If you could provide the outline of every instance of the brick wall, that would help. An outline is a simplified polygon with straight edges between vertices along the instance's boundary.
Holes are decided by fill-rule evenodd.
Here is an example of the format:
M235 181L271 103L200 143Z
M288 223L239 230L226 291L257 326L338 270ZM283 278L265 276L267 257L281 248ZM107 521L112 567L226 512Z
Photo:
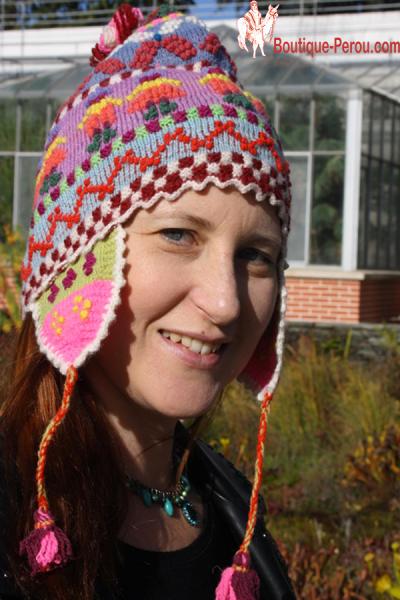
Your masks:
M315 273L298 275L287 272L286 279L288 294L288 301L287 320L317 321L332 321L346 323L390 321L400 317L400 275L390 274L386 275L361 272L354 272L354 279L349 274L334 276L328 271L325 276L320 272L320 277Z

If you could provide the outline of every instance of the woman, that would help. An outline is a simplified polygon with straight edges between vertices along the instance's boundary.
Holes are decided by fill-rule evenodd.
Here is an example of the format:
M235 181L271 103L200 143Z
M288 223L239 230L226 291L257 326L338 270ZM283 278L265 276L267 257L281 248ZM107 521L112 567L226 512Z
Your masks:
M287 234L289 230L290 186L287 162L261 102L238 84L235 66L219 39L193 16L152 14L145 22L139 9L121 5L91 54L93 70L59 112L50 131L37 177L30 234L21 273L23 281L22 304L24 322L18 342L11 390L2 411L3 499L2 598L119 598L206 599L295 598L283 560L263 524L263 505L259 498L267 411L280 374L286 299L284 276ZM237 377L261 400L260 428L253 488L222 458L196 438L201 424L218 402L226 385ZM180 422L187 419L195 420L187 431Z

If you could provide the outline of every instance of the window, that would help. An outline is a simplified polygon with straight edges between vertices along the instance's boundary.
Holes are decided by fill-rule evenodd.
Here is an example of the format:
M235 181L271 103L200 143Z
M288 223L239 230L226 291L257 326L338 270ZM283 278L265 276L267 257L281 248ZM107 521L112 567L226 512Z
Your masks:
M324 265L340 265L342 251L344 161L345 143L346 99L338 95L322 95L314 94L313 97L281 96L277 101L275 109L278 113L277 120L285 154L291 166L292 188L292 226L288 244L288 260L293 263Z
M360 212L359 225L358 268L400 270L400 250L399 237L400 217L399 184L400 162L400 106L392 100L372 92L365 92L363 97L362 160L362 173L360 189Z
M341 265L342 231L343 195L344 156L339 155L331 156L315 156L314 161L314 184L311 220L310 253L310 264Z
M294 209L291 214L291 229L288 241L288 257L294 257L299 261L306 261L306 223L307 219L306 215L307 207L307 178L309 157L293 156L290 158L292 189L292 205Z

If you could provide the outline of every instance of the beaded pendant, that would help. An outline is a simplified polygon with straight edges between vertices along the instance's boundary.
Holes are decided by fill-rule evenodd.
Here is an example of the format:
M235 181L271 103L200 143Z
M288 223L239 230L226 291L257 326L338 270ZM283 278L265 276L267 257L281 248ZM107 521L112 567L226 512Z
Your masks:
M195 527L199 526L199 520L196 509L191 502L187 499L187 495L190 490L190 484L186 475L182 475L178 484L174 490L165 491L145 486L138 481L126 475L126 484L129 490L139 496L142 500L145 506L149 507L155 504L161 505L166 514L170 517L174 516L175 507L181 510L185 519L191 526Z

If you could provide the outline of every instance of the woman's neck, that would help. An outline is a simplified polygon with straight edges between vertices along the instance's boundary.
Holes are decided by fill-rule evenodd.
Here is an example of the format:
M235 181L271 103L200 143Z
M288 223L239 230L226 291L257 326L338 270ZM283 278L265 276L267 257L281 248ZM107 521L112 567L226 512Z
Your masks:
M163 489L174 485L174 467L172 458L174 442L174 436L177 419L158 414L140 405L125 393L113 386L102 369L98 368L94 361L90 361L84 369L85 382L95 399L102 408L120 443L122 464L121 468L128 475L140 481L143 485Z
M108 412L106 407L106 414L121 443L123 465L123 469L126 474L140 481L143 485L162 489L166 489L174 484L173 446L176 421L167 423L139 419L136 413L134 423L126 421L121 421L119 415L113 410Z

